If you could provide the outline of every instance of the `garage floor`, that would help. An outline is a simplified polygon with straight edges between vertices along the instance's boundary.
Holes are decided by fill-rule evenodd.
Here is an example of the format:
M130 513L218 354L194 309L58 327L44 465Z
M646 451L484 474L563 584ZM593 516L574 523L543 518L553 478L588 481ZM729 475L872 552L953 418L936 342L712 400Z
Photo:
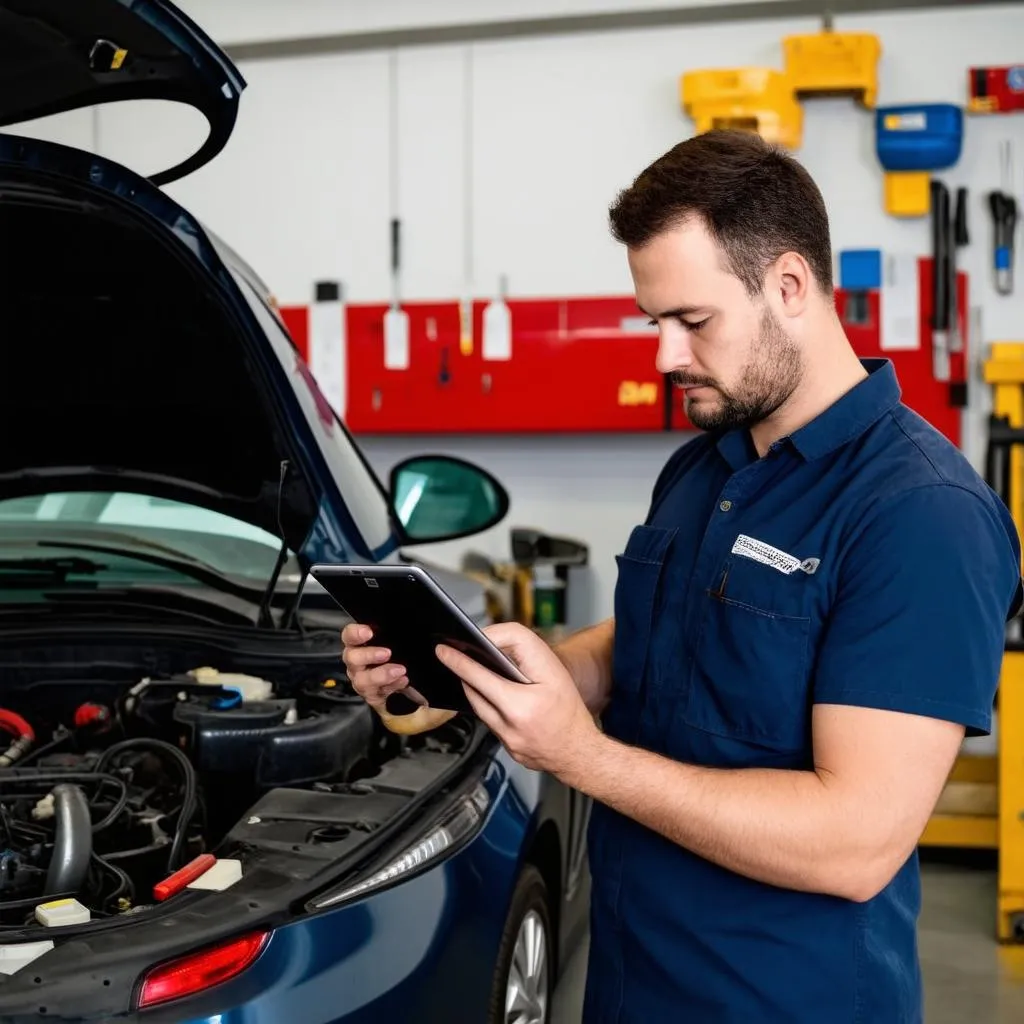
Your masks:
M999 948L993 940L997 878L992 868L926 862L922 867L923 903L919 929L921 959L925 991L925 1021L929 1024L964 1024L965 1020L981 1024L1020 1024L1024 1019L1024 946ZM555 999L553 1024L579 1024L586 967L585 944L571 961Z

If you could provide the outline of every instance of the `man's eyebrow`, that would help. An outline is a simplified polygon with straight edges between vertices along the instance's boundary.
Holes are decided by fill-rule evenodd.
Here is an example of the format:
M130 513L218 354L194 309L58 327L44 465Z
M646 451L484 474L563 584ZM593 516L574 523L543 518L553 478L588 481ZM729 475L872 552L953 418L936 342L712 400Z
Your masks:
M659 319L688 316L699 312L705 307L685 306L666 310L655 316L646 311L638 303L637 307L641 313L653 319Z

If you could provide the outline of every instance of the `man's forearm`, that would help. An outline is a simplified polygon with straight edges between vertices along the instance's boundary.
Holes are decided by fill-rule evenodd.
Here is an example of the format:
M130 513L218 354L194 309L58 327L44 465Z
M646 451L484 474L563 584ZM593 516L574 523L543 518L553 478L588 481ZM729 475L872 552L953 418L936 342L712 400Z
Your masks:
M566 783L716 864L759 881L791 889L827 893L852 899L867 899L887 880L888 865L879 862L880 845L869 812L858 821L856 806L824 773L770 769L715 769L683 764L638 748L628 747L603 735L596 741L592 753L563 778Z
M612 656L614 636L614 619L608 619L577 632L556 644L553 648L573 678L584 702L590 712L595 715L599 715L607 703L612 688Z

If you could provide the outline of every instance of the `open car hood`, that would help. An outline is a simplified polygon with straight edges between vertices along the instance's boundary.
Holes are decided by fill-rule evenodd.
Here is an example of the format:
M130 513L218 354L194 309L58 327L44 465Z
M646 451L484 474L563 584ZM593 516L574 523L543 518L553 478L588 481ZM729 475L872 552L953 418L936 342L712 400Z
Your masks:
M62 491L129 491L205 506L280 537L305 563L384 557L397 542L386 495L317 387L252 271L176 202L144 178L111 161L59 145L0 134L0 236L10 257L0 278L0 308L5 309L4 370L0 378L0 499Z
M0 127L97 104L135 99L158 99L185 103L199 110L209 122L210 134L198 151L170 169L150 177L155 184L163 184L185 176L211 160L223 149L234 127L240 95L246 82L223 52L188 17L166 0L0 0Z

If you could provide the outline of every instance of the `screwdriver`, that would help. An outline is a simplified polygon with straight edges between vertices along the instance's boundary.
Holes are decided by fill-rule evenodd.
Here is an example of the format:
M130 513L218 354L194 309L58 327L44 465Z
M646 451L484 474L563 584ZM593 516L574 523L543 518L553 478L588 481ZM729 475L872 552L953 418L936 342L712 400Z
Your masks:
M1012 195L997 190L989 194L989 204L994 223L994 266L996 278L996 289L1000 295L1010 295L1013 290L1013 274L1014 238L1018 214L1016 202Z
M945 184L933 179L930 183L931 198L933 263L932 270L933 306L932 319L933 375L938 382L950 380L949 339L951 304L950 286L951 282L950 270L952 239L950 216L950 192Z
M950 309L950 329L951 333L949 351L959 353L963 351L963 336L960 325L961 312L959 308L959 298L957 260L957 250L969 245L969 235L967 219L967 188L959 187L956 194L955 210L951 227L952 236L949 243L950 283L949 287Z
M1017 204L1012 194L1013 186L1013 168L1011 143L1005 139L1000 146L1001 152L1002 190L990 192L988 199L994 225L993 252L996 287L998 294L1009 295L1013 290L1014 238L1018 216Z

